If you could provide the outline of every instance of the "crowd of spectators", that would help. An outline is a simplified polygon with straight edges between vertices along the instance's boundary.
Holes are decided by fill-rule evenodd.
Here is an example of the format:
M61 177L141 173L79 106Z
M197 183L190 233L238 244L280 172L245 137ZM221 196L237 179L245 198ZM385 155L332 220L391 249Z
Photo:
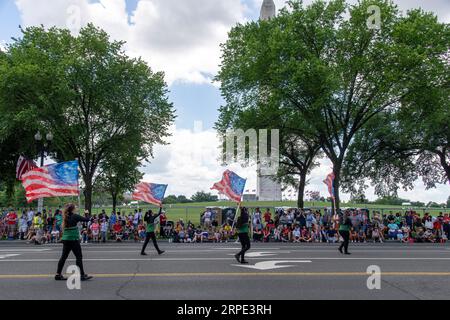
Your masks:
M427 213L423 215L412 211L382 213L363 209L346 209L334 215L330 210L290 209L279 208L272 213L271 209L267 209L263 213L258 207L251 213L250 230L254 242L335 243L342 241L338 232L341 213L348 213L352 222L350 242L377 242L394 241L406 243L423 242L446 242L449 236L450 228L449 214L441 213L435 217ZM36 244L55 243L60 241L62 226L62 209L37 212L30 208L18 214L13 210L2 210L0 218L0 240L10 239L11 240L20 239ZM157 232L160 238L167 238L170 242L185 243L208 242L222 242L235 241L234 221L231 216L219 224L215 211L208 209L201 215L201 220L199 225L181 220L174 222L169 220L164 212L159 218ZM84 214L90 217L90 221L79 226L82 243L92 242L96 243L110 241L144 241L146 232L142 210L137 209L127 214L118 212L107 215L105 211L97 215Z

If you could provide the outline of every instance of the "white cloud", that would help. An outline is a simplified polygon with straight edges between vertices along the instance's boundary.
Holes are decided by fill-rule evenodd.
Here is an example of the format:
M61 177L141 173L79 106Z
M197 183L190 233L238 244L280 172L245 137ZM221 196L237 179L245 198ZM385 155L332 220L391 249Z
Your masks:
M164 146L157 146L155 150L155 160L142 169L145 174L144 180L148 182L169 184L168 194L181 194L189 196L196 192L201 190L209 192L212 185L221 180L224 169L231 169L243 177L248 179L247 189L256 189L256 167L244 168L237 164L235 164L225 167L221 167L218 162L220 155L219 144L219 140L214 130L201 130L200 128L196 130L180 129L173 127L171 130L173 136L169 139L170 145Z
M104 29L115 39L127 41L126 47L129 54L142 57L157 71L166 71L166 80L170 83L177 80L196 83L210 83L212 78L218 71L220 60L220 49L219 44L225 41L230 28L238 22L243 22L247 7L239 0L191 0L187 1L171 0L140 0L134 12L129 16L127 12L125 0L101 0L95 3L85 0L62 0L49 2L45 0L16 0L16 4L21 14L22 20L25 26L42 24L47 27L52 26L68 27L72 29L78 23L82 26L92 22Z
M0 51L6 51L6 42L2 40L0 40Z

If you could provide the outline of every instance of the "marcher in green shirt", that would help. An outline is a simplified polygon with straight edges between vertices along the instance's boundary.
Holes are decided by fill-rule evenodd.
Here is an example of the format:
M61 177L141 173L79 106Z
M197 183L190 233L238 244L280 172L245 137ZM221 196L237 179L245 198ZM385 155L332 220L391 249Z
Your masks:
M236 228L238 231L238 236L242 247L241 251L237 254L235 256L236 259L239 263L244 264L248 264L248 263L245 259L245 254L251 247L251 245L249 235L249 216L247 208L241 208L241 214L237 221Z
M146 231L146 238L143 246L141 251L141 255L145 256L146 255L145 251L150 239L153 241L154 246L157 251L159 255L162 255L165 251L159 249L156 239L155 230L155 220L161 215L163 211L162 207L161 206L159 212L157 215L153 215L152 209L145 213L144 220L147 224Z
M78 222L89 222L89 219L82 217L75 213L76 209L75 205L69 203L64 210L63 215L63 237L62 235L63 250L62 255L58 263L58 267L56 277L55 275L55 280L59 281L63 281L67 280L62 274L63 268L66 261L70 253L73 252L76 258L76 264L80 271L82 281L90 280L92 277L85 274L83 266L82 257L82 251L80 243L80 236L78 228Z
M340 224L339 229L339 233L342 237L344 241L343 242L339 248L339 253L349 255L352 254L348 252L349 241L350 237L350 232L352 227L352 223L349 217L349 216L348 212L345 212L342 218L342 222Z

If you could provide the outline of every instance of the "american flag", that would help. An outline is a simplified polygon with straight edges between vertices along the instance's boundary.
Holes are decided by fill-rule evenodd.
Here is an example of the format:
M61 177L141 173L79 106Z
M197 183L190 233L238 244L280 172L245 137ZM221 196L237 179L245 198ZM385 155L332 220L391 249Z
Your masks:
M26 198L29 203L37 199L43 198L56 197L76 196L79 195L79 190L78 179L79 175L78 168L78 161L74 161L51 165L33 169L22 175L22 183L26 191Z
M168 185L155 184L151 183L139 183L135 188L135 190L132 196L134 200L143 201L152 204L156 205L161 206L164 199L165 193L167 189Z
M334 183L335 175L332 171L323 182L327 185L329 193L332 199L336 198L335 197Z
M210 190L216 190L223 194L232 200L238 203L241 203L241 199L245 188L246 180L240 177L235 173L227 169L223 175L222 180L214 185Z
M17 161L16 174L16 178L19 180L21 180L23 175L29 171L33 169L37 168L37 166L34 161L28 159L22 156L20 156L18 162Z

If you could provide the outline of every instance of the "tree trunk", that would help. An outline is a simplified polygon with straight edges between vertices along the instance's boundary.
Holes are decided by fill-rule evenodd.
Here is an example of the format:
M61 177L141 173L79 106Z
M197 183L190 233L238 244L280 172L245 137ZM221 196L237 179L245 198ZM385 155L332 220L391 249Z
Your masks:
M116 212L117 202L117 193L111 193L113 206L113 212Z
M300 174L300 179L298 187L298 197L297 204L298 208L303 209L304 207L304 193L306 184L306 180L307 176L306 172Z
M337 212L340 208L340 189L341 169L341 165L340 163L336 163L335 162L333 171L335 176L334 183L334 190L335 200L333 204L333 208L335 205L335 208Z
M439 154L440 161L442 166L443 167L446 174L447 179L450 183L450 164L447 163L446 157L445 153L440 153L442 154Z
M85 210L88 210L91 215L92 211L91 213L92 207L92 197L93 189L92 180L92 176L87 176L84 178L85 186L84 192L85 200Z

